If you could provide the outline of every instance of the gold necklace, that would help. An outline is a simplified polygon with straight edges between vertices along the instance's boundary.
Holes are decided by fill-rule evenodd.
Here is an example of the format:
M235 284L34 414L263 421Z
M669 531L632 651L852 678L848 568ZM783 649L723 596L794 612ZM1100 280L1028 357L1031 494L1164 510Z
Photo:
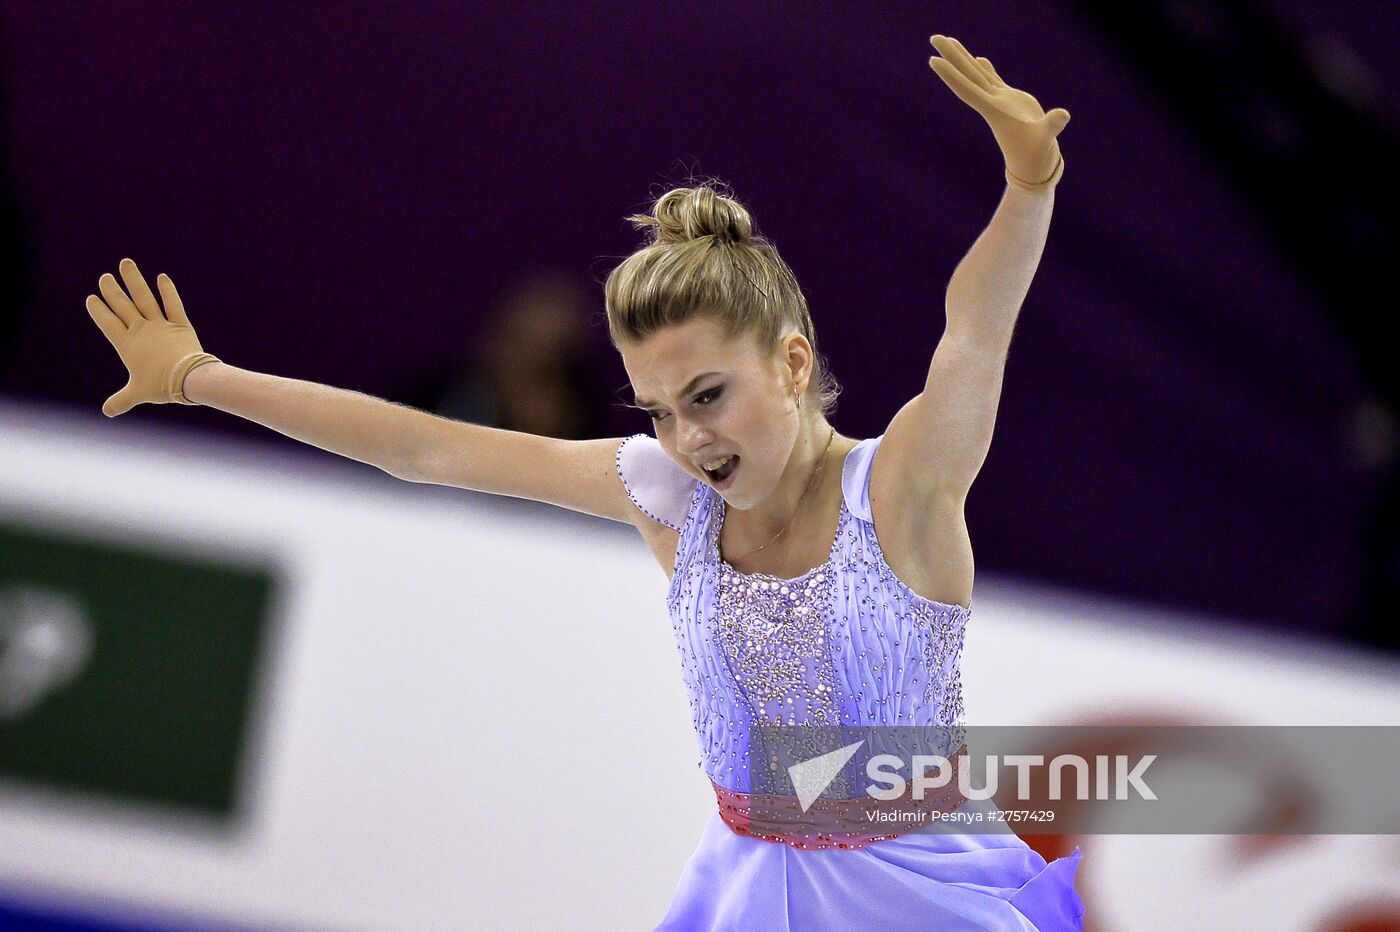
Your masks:
M758 553L777 540L790 527L798 512L807 494L824 468L827 453L834 438L835 431L833 427L818 464L804 491L800 497L788 522L775 536L762 546L738 557L731 558L725 562L733 563Z

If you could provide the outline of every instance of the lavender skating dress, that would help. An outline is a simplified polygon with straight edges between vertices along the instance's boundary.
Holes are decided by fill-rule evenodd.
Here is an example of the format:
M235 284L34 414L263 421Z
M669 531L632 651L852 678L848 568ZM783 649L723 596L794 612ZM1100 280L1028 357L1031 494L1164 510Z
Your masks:
M868 495L871 466L881 438L865 439L848 452L842 472L843 498L837 531L827 562L792 580L738 572L721 559L718 543L726 503L710 486L691 477L649 435L637 434L622 441L616 465L630 497L646 514L680 532L674 574L667 598L701 751L699 766L718 787L748 793L748 732L758 722L845 725L956 726L963 723L959 659L970 609L924 599L905 586L886 564L874 532ZM716 808L686 866L659 931L880 930L1081 930L1084 906L1073 885L1081 851L1048 863L1009 829L999 835L964 832L909 833L854 850L805 848L735 833ZM991 802L967 801L963 807L995 807Z

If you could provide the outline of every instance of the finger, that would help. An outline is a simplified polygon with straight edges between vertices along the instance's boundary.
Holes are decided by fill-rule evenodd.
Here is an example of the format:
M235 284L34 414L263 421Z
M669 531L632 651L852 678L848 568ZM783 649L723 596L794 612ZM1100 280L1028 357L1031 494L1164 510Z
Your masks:
M108 306L122 322L126 327L131 328L143 316L127 296L111 273L106 273L99 278L99 289Z
M111 396L103 403L102 410L105 416L115 417L128 411L138 403L131 389L130 382L124 388Z
M95 295L89 295L86 304L90 316L113 346L118 347L120 341L127 331L126 327L118 317Z
M1000 87L1007 87L1006 83L1000 77L995 70L990 60L979 56L976 60L983 68L994 85Z
M165 316L133 260L126 258L119 263L119 270L135 305L142 316L150 320L163 320Z
M160 273L157 279L157 284L160 291L167 318L174 323L189 325L189 322L184 307L173 282L166 274Z
M961 100L981 112L986 105L985 92L964 75L960 70L944 60L935 56L929 59L930 67L936 72Z
M931 39L934 46L943 58L953 65L973 83L984 90L989 91L993 88L989 79L976 64L972 57L956 39L935 34Z

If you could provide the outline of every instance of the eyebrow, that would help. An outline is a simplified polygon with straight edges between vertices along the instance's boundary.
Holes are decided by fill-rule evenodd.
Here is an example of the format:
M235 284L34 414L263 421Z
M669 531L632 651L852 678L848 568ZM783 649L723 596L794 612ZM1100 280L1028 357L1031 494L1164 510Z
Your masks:
M700 381L710 376L714 376L721 375L721 373L712 371L699 374L692 379L678 394L683 396L691 392ZM634 403L639 406L647 407L657 404L653 401L639 398L634 396Z

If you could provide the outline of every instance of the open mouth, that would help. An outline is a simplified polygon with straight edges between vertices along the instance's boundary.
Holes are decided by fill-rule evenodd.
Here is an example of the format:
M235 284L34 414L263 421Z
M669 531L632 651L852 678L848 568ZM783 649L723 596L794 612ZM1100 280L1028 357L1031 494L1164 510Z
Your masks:
M739 464L740 456L732 455L727 462L723 463L715 470L703 469L703 471L716 488L723 488L728 486Z

